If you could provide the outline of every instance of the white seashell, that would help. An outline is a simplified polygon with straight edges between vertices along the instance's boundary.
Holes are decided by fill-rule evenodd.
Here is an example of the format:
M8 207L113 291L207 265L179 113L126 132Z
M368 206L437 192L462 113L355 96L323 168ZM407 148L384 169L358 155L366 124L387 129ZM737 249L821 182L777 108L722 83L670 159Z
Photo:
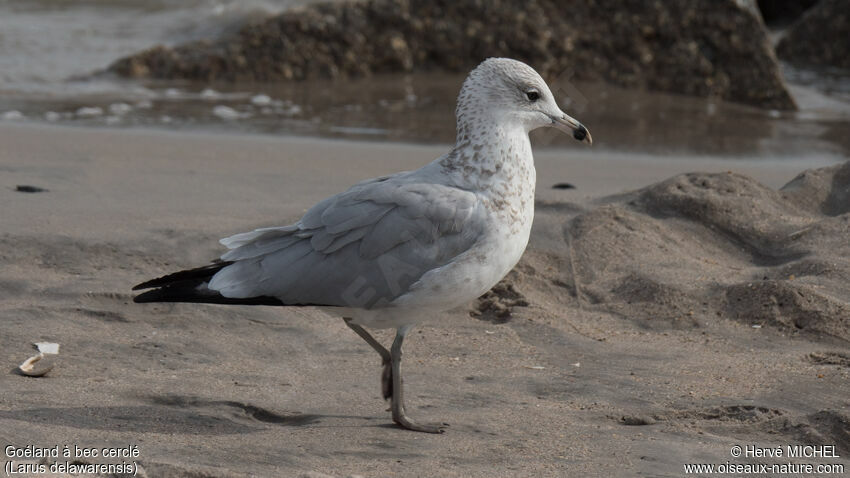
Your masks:
M41 353L46 354L59 354L59 343L42 342L38 342L33 344Z
M18 369L22 375L33 377L41 377L48 373L54 367L54 361L50 359L47 359L43 353L40 353L29 358L21 364Z

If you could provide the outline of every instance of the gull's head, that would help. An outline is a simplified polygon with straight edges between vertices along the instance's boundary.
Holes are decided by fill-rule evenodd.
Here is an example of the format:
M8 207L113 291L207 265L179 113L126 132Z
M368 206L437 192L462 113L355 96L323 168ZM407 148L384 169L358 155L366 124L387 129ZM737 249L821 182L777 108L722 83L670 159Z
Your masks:
M592 138L584 125L561 110L547 84L534 69L522 62L505 58L491 58L484 61L471 72L465 81L458 98L457 117L459 134L464 130L477 123L489 121L500 121L524 129L526 133L542 127L554 127L572 135L577 140L592 144Z

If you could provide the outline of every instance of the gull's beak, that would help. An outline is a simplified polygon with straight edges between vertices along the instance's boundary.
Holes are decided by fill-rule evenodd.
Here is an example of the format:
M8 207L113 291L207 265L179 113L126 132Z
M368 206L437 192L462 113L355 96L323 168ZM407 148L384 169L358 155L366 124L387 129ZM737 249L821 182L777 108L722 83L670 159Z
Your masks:
M590 146L592 143L592 138L587 128L578 121L567 115L562 113L562 117L550 116L552 122L551 126L573 136L577 141L586 141Z

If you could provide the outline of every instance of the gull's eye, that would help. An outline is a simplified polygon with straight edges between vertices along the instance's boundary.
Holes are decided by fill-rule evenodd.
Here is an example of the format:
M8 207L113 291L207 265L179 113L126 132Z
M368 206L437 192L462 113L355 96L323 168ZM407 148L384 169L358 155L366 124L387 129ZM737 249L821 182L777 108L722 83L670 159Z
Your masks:
M539 93L536 91L532 90L525 93L528 99L532 102L533 102L537 101L540 97Z

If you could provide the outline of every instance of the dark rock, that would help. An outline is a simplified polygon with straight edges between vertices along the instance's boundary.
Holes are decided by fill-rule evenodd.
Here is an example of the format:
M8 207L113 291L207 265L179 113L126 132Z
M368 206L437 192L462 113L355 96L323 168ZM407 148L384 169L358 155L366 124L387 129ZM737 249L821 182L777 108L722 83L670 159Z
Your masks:
M571 189L575 189L575 186L569 183L563 182L559 182L561 183L557 183L552 186L553 189L564 190Z
M15 189L16 192L30 193L34 193L47 192L48 190L37 186L27 185L17 185Z
M808 9L817 3L818 0L758 0L758 7L766 23L770 25L779 25L788 24L799 18Z
M752 3L729 0L680 0L664 2L630 2L623 0L496 0L484 2L479 0L372 0L312 5L244 26L239 32L213 42L196 42L172 48L159 46L115 62L109 70L125 77L222 81L272 81L364 76L382 72L439 71L466 72L487 57L506 56L528 62L551 81L603 80L620 86L718 98L769 108L794 109L794 103L784 85L764 27Z
M790 29L777 46L777 53L780 58L794 64L804 66L829 66L850 69L850 10L845 0L822 0L812 8L797 22Z

